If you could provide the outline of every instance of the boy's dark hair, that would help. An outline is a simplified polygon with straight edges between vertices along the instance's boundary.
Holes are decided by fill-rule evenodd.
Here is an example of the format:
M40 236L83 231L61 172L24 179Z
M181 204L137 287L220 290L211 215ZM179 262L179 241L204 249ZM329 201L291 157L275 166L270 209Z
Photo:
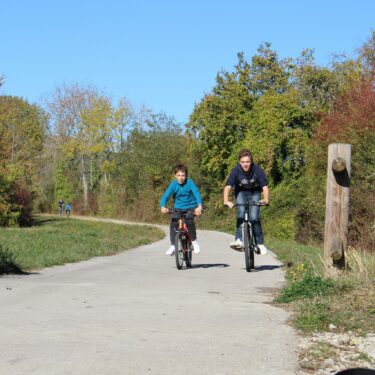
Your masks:
M174 168L174 174L175 174L180 171L184 172L187 178L188 174L188 169L186 165L182 164L177 164Z
M242 149L239 154L239 159L237 160L239 160L244 157L249 157L251 162L252 163L253 163L253 159L251 151L248 149Z

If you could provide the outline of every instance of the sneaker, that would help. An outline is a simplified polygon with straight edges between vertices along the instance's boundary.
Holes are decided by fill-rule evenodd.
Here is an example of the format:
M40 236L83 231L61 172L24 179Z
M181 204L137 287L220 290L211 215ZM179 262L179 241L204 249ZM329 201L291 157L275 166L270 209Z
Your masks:
M173 255L175 251L175 245L171 245L165 254L168 255Z
M199 254L200 252L200 247L197 240L193 241L192 242L192 243L194 251L195 254Z
M265 245L261 244L259 244L258 247L261 255L266 255L268 252L268 250Z
M236 239L235 241L230 244L230 247L234 250L242 252L243 250L243 243L240 239Z

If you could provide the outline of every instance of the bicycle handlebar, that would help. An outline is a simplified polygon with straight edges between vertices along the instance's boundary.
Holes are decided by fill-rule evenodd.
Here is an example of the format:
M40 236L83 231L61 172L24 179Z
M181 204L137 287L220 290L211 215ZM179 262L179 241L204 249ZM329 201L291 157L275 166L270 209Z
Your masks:
M171 214L178 213L176 212L181 213L183 213L183 215L187 215L185 214L189 211L195 216L197 215L195 214L194 210L186 210L176 209L172 208L174 209L168 209L168 213Z
M262 201L254 202L255 201L251 202L249 201L243 204L234 203L233 206L233 207L240 206L269 206L269 203L263 203Z

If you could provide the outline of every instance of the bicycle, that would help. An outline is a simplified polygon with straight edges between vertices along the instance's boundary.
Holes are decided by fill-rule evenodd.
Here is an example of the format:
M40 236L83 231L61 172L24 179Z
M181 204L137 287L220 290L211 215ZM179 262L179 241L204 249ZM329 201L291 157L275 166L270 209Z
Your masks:
M169 212L171 215L177 212L181 215L178 221L178 230L176 231L175 244L175 256L177 269L181 270L185 261L187 269L192 267L192 257L193 247L191 237L188 231L188 229L185 221L186 217L187 211L180 210L176 209L170 209Z
M264 206L268 205L260 201L256 202L247 200L245 204L234 204L233 207L238 206L245 206L245 216L244 221L242 225L243 243L244 252L245 256L245 261L246 271L249 272L253 269L255 269L254 258L254 253L259 253L258 246L257 248L256 238L253 232L251 221L249 219L250 214L249 213L250 207L255 206Z

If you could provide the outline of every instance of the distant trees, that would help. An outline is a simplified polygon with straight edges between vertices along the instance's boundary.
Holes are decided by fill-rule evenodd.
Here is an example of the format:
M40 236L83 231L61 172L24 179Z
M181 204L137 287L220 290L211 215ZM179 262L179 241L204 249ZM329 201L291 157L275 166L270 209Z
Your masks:
M241 52L232 72L222 71L217 75L215 87L197 103L184 129L164 113L154 113L145 107L136 112L125 98L114 104L110 96L93 86L74 84L58 87L49 100L44 111L20 98L0 97L0 226L25 221L30 216L31 202L41 210L55 210L58 198L73 202L73 212L125 217L140 220L159 220L158 200L171 179L173 165L180 161L188 164L191 175L200 186L206 209L203 219L213 227L228 229L229 217L222 208L222 189L230 169L237 163L238 150L250 147L256 161L267 171L271 188L271 206L263 212L266 230L275 237L292 238L305 242L322 240L324 216L327 147L330 142L347 142L353 144L350 242L365 248L374 248L374 186L375 144L374 93L375 37L373 32L370 39L359 51L357 59L335 58L331 68L317 66L312 50L305 50L296 58L281 59L268 42L263 44L249 61Z
M127 100L123 98L115 107L109 97L92 86L82 86L75 84L57 88L47 106L52 132L50 137L46 146L46 164L51 165L47 168L51 171L48 182L44 180L45 190L50 192L50 196L45 198L44 207L48 206L47 201L52 200L55 206L60 197L73 202L75 212L116 216L120 215L139 219L152 218L159 214L156 208L161 186L168 183L173 165L179 160L186 159L187 139L173 119L163 114L155 114L144 108L136 114Z

